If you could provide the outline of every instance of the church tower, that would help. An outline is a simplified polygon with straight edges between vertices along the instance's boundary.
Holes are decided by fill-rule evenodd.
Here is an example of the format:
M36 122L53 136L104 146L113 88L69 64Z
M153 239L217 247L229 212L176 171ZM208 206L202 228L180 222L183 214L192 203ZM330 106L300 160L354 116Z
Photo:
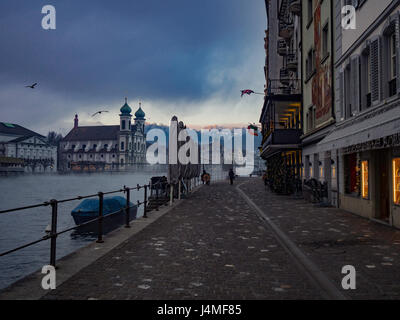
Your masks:
M146 121L145 116L145 114L141 107L141 103L139 103L139 108L135 114L135 124L139 130L143 133L144 133L145 121Z
M135 116L135 125L136 131L134 135L134 146L135 144L134 151L135 149L134 161L135 163L142 164L146 163L146 147L145 124L145 114L141 107L141 103L139 103L139 109L136 111Z
M125 98L125 104L121 107L120 112L120 121L119 144L119 164L121 169L127 168L126 165L131 163L131 159L129 155L130 154L131 142L132 137L131 136L131 122L132 116L131 114L132 110L127 102L127 98Z

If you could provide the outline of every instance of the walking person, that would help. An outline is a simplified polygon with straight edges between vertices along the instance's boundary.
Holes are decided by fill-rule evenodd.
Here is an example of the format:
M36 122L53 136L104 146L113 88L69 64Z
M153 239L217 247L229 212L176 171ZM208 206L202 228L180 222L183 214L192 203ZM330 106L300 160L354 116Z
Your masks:
M233 185L233 182L235 177L235 173L234 173L233 169L230 169L229 171L230 185Z

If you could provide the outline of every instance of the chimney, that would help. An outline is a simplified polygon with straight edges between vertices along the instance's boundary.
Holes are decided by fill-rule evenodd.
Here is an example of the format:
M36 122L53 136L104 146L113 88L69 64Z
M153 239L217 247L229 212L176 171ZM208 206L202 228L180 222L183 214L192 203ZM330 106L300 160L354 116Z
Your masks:
M76 113L74 121L74 128L77 128L79 123L78 115Z

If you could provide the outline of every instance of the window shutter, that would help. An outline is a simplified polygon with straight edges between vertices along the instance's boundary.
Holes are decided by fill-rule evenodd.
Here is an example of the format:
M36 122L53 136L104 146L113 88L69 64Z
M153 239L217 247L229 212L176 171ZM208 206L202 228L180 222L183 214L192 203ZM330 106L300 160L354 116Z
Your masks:
M376 103L380 101L381 93L381 66L381 39L382 38L378 37L371 42L370 51L371 59L371 95L372 103Z
M346 118L345 117L345 101L344 94L345 96L344 87L344 72L342 71L340 71L339 76L339 83L340 107L340 114L342 119Z
M353 116L354 115L359 112L360 108L360 77L360 66L359 68L360 61L360 57L358 56L354 56L351 61L352 79L352 83L353 89L351 93L352 95L352 108L351 112Z

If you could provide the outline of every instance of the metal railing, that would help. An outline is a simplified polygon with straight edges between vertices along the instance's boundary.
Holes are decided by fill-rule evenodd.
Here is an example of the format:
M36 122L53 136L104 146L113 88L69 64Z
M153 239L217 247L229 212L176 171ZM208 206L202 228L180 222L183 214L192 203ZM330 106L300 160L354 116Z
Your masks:
M17 247L13 249L0 253L0 257L8 255L15 252L37 244L45 241L50 240L50 265L56 266L57 237L66 233L88 225L97 221L98 225L97 243L103 243L103 219L125 212L125 228L130 228L130 209L136 205L131 206L130 199L131 191L137 191L144 190L143 201L138 200L136 204L137 208L144 205L143 218L148 218L147 214L148 196L148 189L155 190L159 188L158 183L154 184L150 184L146 185L137 185L136 187L130 188L125 186L121 189L108 192L99 192L95 194L84 196L79 196L72 198L61 200L52 199L50 201L39 204L21 207L0 211L0 215L14 212L43 207L51 207L51 228L49 234L39 239ZM75 226L58 232L57 229L58 211L59 205L68 202L87 199L98 197L99 202L98 217ZM104 196L107 195L117 194L118 193L124 193L126 196L126 206L120 210L103 215L104 203Z

